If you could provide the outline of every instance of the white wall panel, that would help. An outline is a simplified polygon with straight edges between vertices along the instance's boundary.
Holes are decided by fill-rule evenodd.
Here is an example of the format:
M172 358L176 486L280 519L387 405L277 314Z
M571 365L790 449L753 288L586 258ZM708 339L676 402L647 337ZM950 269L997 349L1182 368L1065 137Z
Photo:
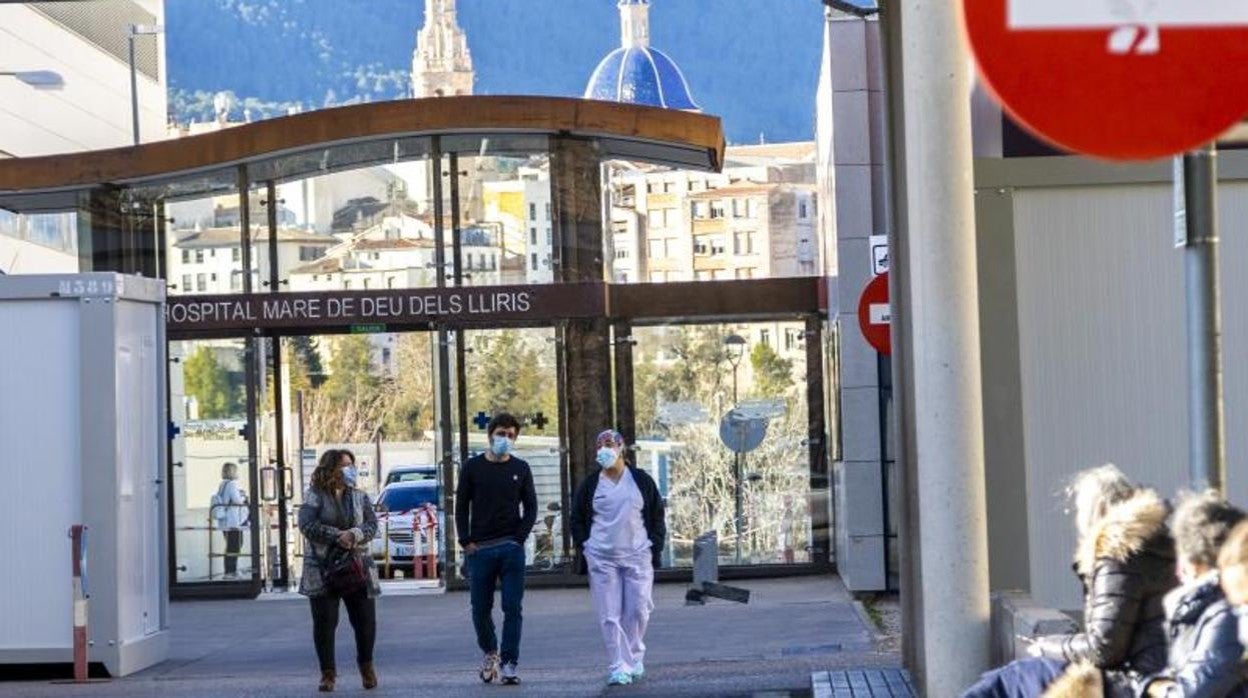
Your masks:
M1016 190L1014 194L1019 334L1033 594L1041 603L1076 609L1081 603L1079 588L1070 570L1075 533L1060 493L1074 472L1104 462L1115 462L1133 478L1156 487L1169 497L1186 481L1188 445L1184 282L1182 252L1172 248L1170 187L1157 184ZM1243 473L1248 446L1242 425L1248 413L1248 319L1240 301L1248 290L1248 236L1231 234L1237 221L1248 219L1248 186L1234 185L1223 190L1225 321L1231 495L1243 502L1248 479Z

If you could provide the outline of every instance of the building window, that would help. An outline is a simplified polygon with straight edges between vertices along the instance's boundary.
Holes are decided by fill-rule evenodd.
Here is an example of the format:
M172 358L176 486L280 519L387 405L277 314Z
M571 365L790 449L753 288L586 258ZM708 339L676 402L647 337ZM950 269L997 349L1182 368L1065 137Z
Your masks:
M709 252L709 248L705 241L701 240L696 240L693 246L694 254L697 256L706 256Z
M734 248L734 254L739 255L750 255L755 253L754 242L754 232L750 231L739 231L734 234L733 244Z
M531 202L529 205L529 210L530 220L537 220L536 204Z
M748 200L744 201L743 200L734 198L731 203L732 217L735 218L742 218L745 214L745 206Z
M551 203L547 202L545 206L546 221L550 221L552 213Z
M239 262L241 258L241 249L236 247L231 249L232 255L232 262Z
M769 329L761 329L759 335L759 340L761 344L769 345L771 344L770 331Z
M199 292L203 292L207 290L207 275L202 273L197 275L196 280L196 287Z
M703 270L696 270L694 279L700 281L707 280L711 278L710 272Z
M392 289L395 287L395 277L391 276L386 278L387 288Z
M181 252L181 260L185 265L190 263L190 249L183 249Z
M650 182L648 182L646 186L646 189L647 193L654 193L654 183Z
M299 246L299 261L304 262L313 261L319 258L320 254L320 248L309 246Z
M553 232L551 228L547 226L546 231L546 244L553 247Z
M629 250L625 248L617 248L614 253L614 259L628 259L630 256Z
M237 274L233 274L231 278L231 291L240 291L242 286L241 280L241 276Z
M675 183L669 181L663 183L663 193L673 193L675 189Z
M209 257L215 259L216 255L216 249L214 248L209 250Z
M661 258L666 256L665 244L663 240L649 240L649 250L651 258Z
M535 246L537 243L537 229L534 227L530 227L530 244Z
M724 217L724 208L723 201L712 201L710 207L710 218L715 219L719 219Z
M343 288L346 289L351 289L352 285L352 284L351 280L347 279L344 278L343 283Z
M700 202L696 201L692 203L691 212L692 217L696 220L701 220L706 218L706 206L705 202Z
M710 254L714 256L723 255L725 252L725 244L723 238L717 236L710 238Z
M181 290L185 292L189 292L194 291L194 288L191 275L182 275L181 286Z
M362 287L366 290L370 288L370 279L366 277L362 280Z
M217 274L213 272L210 276L210 280L213 282L217 282Z
M802 331L795 328L786 328L785 332L784 347L785 351L792 351L801 348L801 339Z
M804 199L799 202L799 218L804 219L808 218L808 208L807 203Z
M538 257L536 253L531 253L531 270L536 271L538 267Z
M204 263L204 253L203 249L196 249L195 252L195 263Z

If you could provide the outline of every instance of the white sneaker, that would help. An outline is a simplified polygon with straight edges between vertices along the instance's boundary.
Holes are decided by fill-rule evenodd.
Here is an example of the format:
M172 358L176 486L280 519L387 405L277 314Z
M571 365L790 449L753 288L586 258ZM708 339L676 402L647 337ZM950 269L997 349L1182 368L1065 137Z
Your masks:
M499 668L499 656L495 653L489 653L484 656L479 672L479 675L482 681L489 684L498 678Z
M631 684L633 680L632 675L628 672L618 670L610 674L607 682L608 686L621 686Z
M516 662L508 662L502 666L502 685L516 685L520 683L517 666Z
M629 672L632 680L635 681L641 680L645 675L645 669L643 663L638 662L634 668Z

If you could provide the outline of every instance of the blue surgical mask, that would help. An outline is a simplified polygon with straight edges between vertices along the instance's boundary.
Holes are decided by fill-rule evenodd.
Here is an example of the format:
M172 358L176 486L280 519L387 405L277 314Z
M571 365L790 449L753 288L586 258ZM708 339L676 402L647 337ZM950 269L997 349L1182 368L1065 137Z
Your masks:
M352 487L356 487L358 474L355 466L349 466L343 468L342 472L345 483Z
M599 465L605 468L609 467L615 462L618 457L618 454L615 449L607 446L604 446L598 449L596 458Z
M505 436L499 435L493 437L491 450L495 456L501 457L509 453L514 445L513 441Z

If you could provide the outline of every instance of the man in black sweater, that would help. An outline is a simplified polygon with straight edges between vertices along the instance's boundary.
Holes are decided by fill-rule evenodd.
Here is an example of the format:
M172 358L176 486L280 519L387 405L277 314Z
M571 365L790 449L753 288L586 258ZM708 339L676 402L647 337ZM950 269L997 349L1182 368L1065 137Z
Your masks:
M522 605L526 559L524 545L536 521L537 505L532 473L526 461L510 455L521 428L518 419L503 412L494 417L487 426L490 443L486 452L469 459L461 469L456 492L456 531L464 553L469 581L473 623L484 658L479 673L482 681L491 682L501 674L503 684L519 684L517 669L522 623ZM501 656L492 613L495 588L501 588L502 608L504 617Z

